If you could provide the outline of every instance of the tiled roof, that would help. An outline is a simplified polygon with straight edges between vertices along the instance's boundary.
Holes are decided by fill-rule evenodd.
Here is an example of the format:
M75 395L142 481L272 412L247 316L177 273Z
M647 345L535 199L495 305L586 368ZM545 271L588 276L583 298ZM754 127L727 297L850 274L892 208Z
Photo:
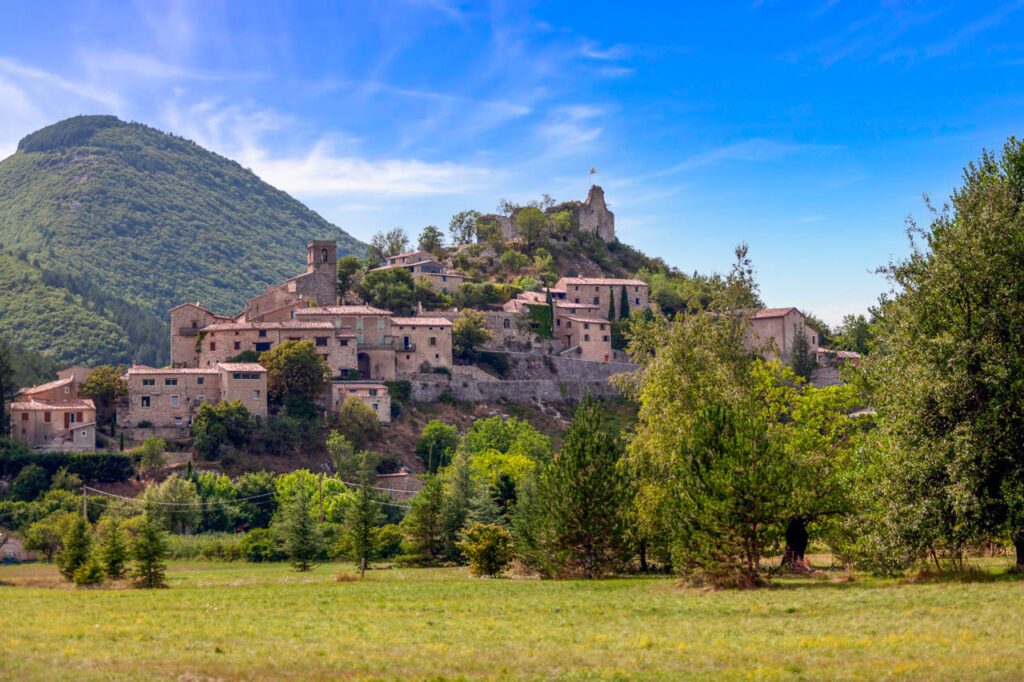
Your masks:
M279 322L264 322L220 323L206 326L199 330L204 332L217 331L247 330L251 329L260 330L285 329L334 329L334 325L330 321L307 320L287 320Z
M268 371L264 367L257 363L217 363L217 366L222 369L227 371L244 372L264 372Z
M452 326L452 322L446 318L432 317L392 317L392 325L423 326Z
M75 379L72 377L68 377L64 379L60 379L45 383L41 385L20 389L19 394L31 395L37 393L42 392L63 386L72 383Z
M299 309L295 311L296 316L305 315L351 315L355 314L372 315L390 315L391 311L386 310L367 305L347 305L345 306L327 306Z
M554 302L556 308L586 309L597 309L601 306L593 304L572 303L566 302Z
M589 323L605 324L609 324L609 321L602 318L594 317L590 317L569 315L565 318L573 321Z
M647 283L638 279L597 278L583 277L568 277L560 279L558 285L566 284L573 285L611 285L616 286L620 285L637 286L647 286Z
M798 309L794 307L786 307L782 308L774 308L760 309L754 312L754 319L762 319L767 318L782 317L788 314L790 312Z
M135 375L133 374L144 375L156 374L163 375L180 375L203 374L218 374L217 370L209 368L155 368L143 365L136 365L126 371L126 375Z
M356 382L334 381L331 385L341 388L353 388L357 389L368 388L386 389L387 387L383 383L363 382Z
M28 401L10 403L10 410L31 411L43 411L57 409L83 409L95 410L95 405L91 399L59 400L44 400L35 399Z

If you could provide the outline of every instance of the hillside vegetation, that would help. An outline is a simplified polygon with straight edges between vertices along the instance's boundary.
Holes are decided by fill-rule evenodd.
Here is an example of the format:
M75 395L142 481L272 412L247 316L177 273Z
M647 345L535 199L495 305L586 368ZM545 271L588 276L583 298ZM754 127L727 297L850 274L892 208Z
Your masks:
M240 165L181 138L110 116L78 116L39 130L20 141L17 152L0 163L0 337L48 355L62 364L134 361L161 364L168 361L167 309L184 301L198 301L216 311L235 312L250 297L304 269L306 241L318 238L336 238L340 255L363 252L365 246L282 191L277 190Z

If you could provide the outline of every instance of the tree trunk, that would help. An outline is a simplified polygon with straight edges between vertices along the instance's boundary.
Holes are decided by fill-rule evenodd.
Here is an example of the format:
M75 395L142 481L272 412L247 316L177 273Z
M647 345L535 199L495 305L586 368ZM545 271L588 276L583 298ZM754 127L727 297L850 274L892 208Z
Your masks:
M1018 570L1024 570L1024 531L1012 534L1011 539L1015 549L1015 565Z
M791 568L799 568L803 566L804 559L809 540L805 518L798 516L793 516L789 518L785 534L786 543L781 563L784 566Z
M641 539L639 546L639 551L640 569L642 573L647 573L648 567L646 557L646 541Z

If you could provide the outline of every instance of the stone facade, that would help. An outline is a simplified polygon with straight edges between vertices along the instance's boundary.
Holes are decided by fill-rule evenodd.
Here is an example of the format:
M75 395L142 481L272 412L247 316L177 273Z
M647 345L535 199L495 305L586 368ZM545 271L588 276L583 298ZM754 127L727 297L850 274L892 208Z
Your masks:
M793 342L801 329L806 336L811 354L816 355L819 347L818 332L806 324L806 317L795 307L754 310L747 334L746 346L748 350L760 349L762 357L769 361L778 359L784 364L790 364Z
M171 366L186 367L195 367L199 365L200 355L197 339L201 330L210 325L228 323L232 321L231 317L215 314L197 303L185 303L170 309L171 333Z
M469 279L467 276L449 269L439 262L434 255L426 251L417 251L388 257L386 265L376 268L370 271L381 271L399 267L404 268L412 274L414 281L427 281L435 291L449 294L453 294L461 284Z
M607 243L616 242L614 215L607 207L603 190L600 186L592 185L585 201L570 201L545 209L548 216L564 211L569 211L575 223L580 231L595 234ZM514 220L518 210L511 216L489 214L481 217L481 223L493 225L500 231L503 241L513 241L519 237L519 231Z
M247 350L263 353L287 341L305 341L313 344L316 352L324 358L332 374L339 374L345 370L354 370L357 366L357 334L326 321L300 318L281 322L245 322L216 324L203 328L199 339L200 349L198 367L213 367Z
M331 386L332 408L334 412L338 412L345 400L351 396L356 397L373 410L376 414L379 422L386 424L391 422L391 399L390 394L386 386L380 383L350 382L333 382Z
M562 324L556 328L559 337L568 350L563 354L571 354L582 360L594 362L610 362L612 354L610 322L602 318L576 315L570 315L556 319Z
M609 314L609 298L613 299L614 320L620 317L620 300L624 288L631 313L637 310L648 310L650 306L648 284L638 279L597 278L583 277L563 277L556 285L558 303L597 306L592 313L607 319Z
M218 363L211 367L197 368L167 368L161 369L143 366L133 366L124 376L129 391L127 414L121 418L122 427L129 430L145 430L145 434L174 438L188 437L190 426L201 404L238 400L256 417L263 419L267 417L266 369L256 363Z
M299 301L325 306L336 303L337 249L335 240L315 240L307 243L307 272L287 280L284 284L268 286L266 292L248 301L244 313L245 321L265 320L283 307L292 306Z
M421 317L397 318L391 320L395 343L395 355L397 366L397 374L402 375L418 372L421 365L426 362L432 367L441 367L450 368L452 364L452 321L442 317Z
M96 449L96 409L92 400L80 398L77 391L88 375L90 369L82 367L74 367L58 372L58 380L20 390L7 408L10 419L11 436L35 451L58 451L91 452Z

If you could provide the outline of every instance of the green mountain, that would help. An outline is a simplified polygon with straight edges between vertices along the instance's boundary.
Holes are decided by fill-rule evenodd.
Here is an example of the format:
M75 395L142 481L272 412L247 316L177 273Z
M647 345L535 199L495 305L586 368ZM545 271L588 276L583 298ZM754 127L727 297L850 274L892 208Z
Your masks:
M218 312L235 313L247 299L304 270L307 240L336 238L340 255L364 253L365 246L285 193L265 183L247 169L192 142L137 123L125 123L112 116L76 116L23 137L15 154L0 162L0 339L44 354L65 365L136 361L160 365L169 361L168 309L184 301L197 301Z

